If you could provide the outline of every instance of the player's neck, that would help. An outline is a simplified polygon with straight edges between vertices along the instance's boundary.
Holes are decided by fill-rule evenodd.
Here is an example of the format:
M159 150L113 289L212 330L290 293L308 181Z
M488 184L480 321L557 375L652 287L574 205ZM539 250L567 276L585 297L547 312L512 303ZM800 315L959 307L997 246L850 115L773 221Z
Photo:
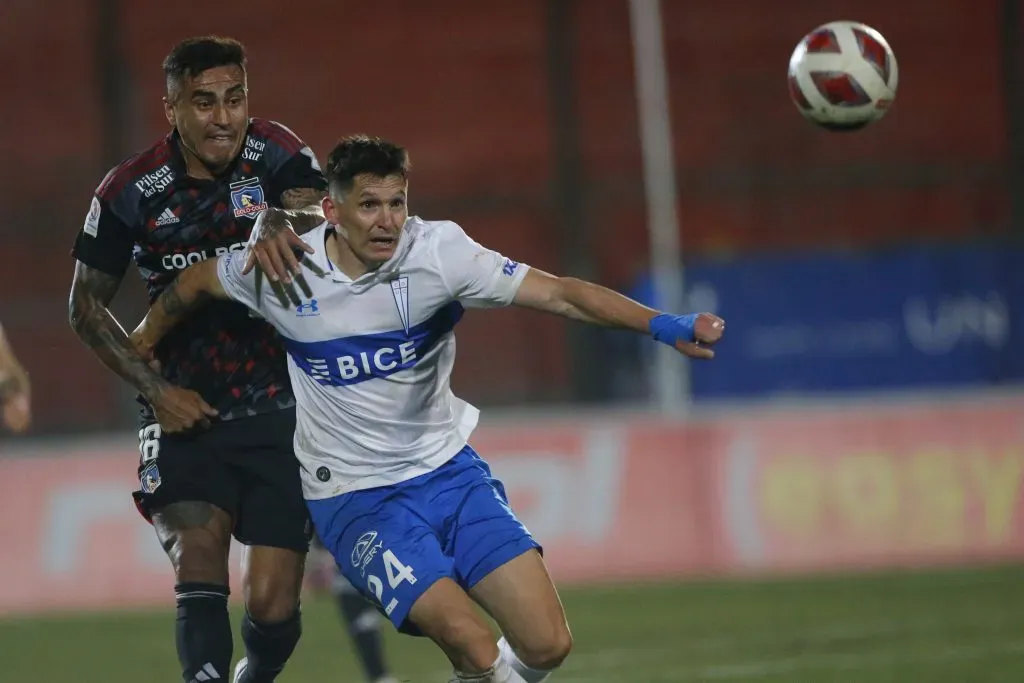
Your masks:
M358 257L344 238L338 236L336 232L331 232L326 242L326 252L329 259L337 269L350 279L354 280L380 267L381 263L367 263Z

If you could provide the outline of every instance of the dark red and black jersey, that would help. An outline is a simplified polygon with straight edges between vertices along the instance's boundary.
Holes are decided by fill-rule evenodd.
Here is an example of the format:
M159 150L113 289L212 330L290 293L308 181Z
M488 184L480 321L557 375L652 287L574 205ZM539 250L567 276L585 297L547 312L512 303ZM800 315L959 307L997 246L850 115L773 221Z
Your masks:
M325 189L326 183L313 153L290 129L269 120L251 119L242 153L231 168L214 181L188 177L176 131L111 170L95 192L88 215L71 251L74 257L90 267L121 278L132 257L147 284L151 304L175 277L189 265L231 250L243 250L257 215L269 205L279 206L282 192L296 188ZM258 414L294 405L284 354L275 329L238 303L217 301L206 304L174 329L155 350L166 378L173 383L196 391L226 419Z

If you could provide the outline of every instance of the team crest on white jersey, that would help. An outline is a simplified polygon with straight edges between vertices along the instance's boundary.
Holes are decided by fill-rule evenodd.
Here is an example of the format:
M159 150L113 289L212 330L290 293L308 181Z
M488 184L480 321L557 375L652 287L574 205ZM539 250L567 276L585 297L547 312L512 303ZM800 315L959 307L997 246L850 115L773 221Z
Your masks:
M408 289L409 285L408 278L403 276L391 281L391 287L396 305L405 333L409 335L410 327L409 294Z

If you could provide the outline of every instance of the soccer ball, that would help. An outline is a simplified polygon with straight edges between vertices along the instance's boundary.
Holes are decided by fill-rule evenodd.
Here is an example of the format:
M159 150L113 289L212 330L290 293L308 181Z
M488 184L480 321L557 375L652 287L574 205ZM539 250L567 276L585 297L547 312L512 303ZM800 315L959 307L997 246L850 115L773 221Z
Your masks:
M858 130L882 118L894 100L898 83L898 68L894 53L881 33L864 24L850 21L835 21L816 28L802 39L791 56L788 74L790 95L796 106L807 119L828 130L843 131Z

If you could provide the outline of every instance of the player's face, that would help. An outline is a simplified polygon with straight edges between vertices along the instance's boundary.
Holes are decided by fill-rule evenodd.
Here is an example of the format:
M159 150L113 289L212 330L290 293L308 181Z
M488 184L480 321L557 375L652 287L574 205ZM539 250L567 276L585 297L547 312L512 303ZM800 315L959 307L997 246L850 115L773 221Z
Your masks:
M360 174L354 180L353 187L340 202L327 197L324 203L325 214L329 221L339 227L339 231L359 260L371 268L377 266L391 258L397 248L403 226L408 216L407 199L408 180L398 175L379 177L368 174Z
M209 172L218 173L226 169L241 152L248 124L248 107L245 74L238 65L226 65L209 69L185 81L165 98L165 113L170 124L177 128L190 161L199 161ZM190 174L194 171L190 162Z

